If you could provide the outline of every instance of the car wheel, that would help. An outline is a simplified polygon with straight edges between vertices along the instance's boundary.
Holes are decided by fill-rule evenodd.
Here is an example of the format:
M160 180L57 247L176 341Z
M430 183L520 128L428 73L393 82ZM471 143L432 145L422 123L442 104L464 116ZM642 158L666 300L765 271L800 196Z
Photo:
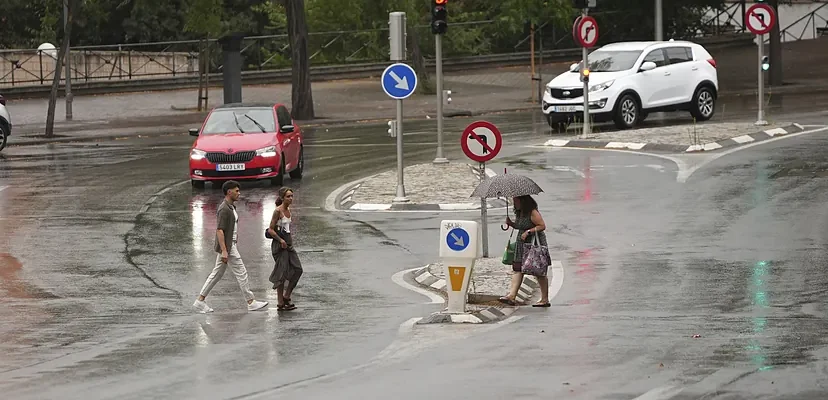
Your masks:
M5 148L7 144L8 136L5 131L1 126L0 128L0 151L1 151Z
M570 121L567 119L563 119L553 118L551 115L547 116L547 121L552 130L561 133L565 132L569 125L570 125Z
M202 189L205 187L205 181L191 179L191 184L193 188Z
M712 118L715 112L715 96L711 88L707 86L703 86L697 90L693 98L692 105L690 111L692 116L698 121L706 121Z
M290 172L290 175L291 179L301 179L303 175L304 163L304 157L303 153L304 153L303 147L301 147L300 150L299 154L298 165L294 170Z
M279 186L283 185L285 168L284 155L282 155L280 163L279 172L277 176L271 179L271 184L275 186Z
M625 129L634 128L640 117L640 108L638 103L632 95L628 94L622 96L618 102L615 110L614 121L616 126L620 129Z

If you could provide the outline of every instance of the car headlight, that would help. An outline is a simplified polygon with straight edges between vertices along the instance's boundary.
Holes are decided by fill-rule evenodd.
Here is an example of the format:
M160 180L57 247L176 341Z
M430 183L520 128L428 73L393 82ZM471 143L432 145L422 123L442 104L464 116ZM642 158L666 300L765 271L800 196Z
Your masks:
M590 87L589 91L590 93L605 90L611 86L614 82L614 80L609 80L611 81L604 82L600 84Z
M267 147L256 150L256 154L257 156L266 157L275 157L277 153L276 152L276 147L274 146L270 146L268 147Z
M206 154L206 152L202 150L196 149L192 149L190 154L190 158L193 160L201 160L205 158Z

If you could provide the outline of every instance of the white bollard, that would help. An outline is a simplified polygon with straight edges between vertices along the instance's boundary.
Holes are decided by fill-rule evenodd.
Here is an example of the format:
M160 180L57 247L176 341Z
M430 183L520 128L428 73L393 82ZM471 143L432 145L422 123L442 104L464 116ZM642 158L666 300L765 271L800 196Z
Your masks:
M471 275L475 261L479 254L480 245L478 240L480 227L476 221L454 220L442 220L439 250L441 260L444 265L446 279L446 290L448 298L448 305L447 312L451 314L461 314L466 312L467 294Z

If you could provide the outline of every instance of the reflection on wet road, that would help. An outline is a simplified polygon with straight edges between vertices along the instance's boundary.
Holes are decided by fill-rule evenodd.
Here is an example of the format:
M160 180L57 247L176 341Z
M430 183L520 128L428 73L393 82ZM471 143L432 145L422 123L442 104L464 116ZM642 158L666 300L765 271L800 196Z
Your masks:
M272 301L268 311L248 314L235 280L228 273L208 298L215 314L194 315L189 307L216 259L212 249L220 192L211 187L194 191L186 180L186 158L191 139L179 137L13 148L3 155L0 183L0 390L14 398L390 398L417 399L438 393L466 398L634 398L648 392L681 389L675 400L728 391L736 398L757 398L757 394L818 392L828 356L822 333L826 330L825 249L828 244L828 160L821 150L825 136L802 136L747 149L710 162L683 183L676 182L679 166L666 159L631 153L555 149L539 151L521 147L547 139L544 123L535 116L505 114L489 118L507 133L505 151L490 169L530 175L546 190L536 198L546 219L552 256L565 262L566 280L551 309L520 309L517 320L491 327L429 326L398 333L399 324L441 308L390 282L394 273L434 261L438 220L448 217L475 218L475 214L328 214L320 208L329 192L344 182L395 167L393 140L377 125L309 130L307 172L302 181L285 180L297 193L293 221L297 246L305 271L295 297L297 312L277 313L267 278L274 262L263 234L275 205L276 188L260 183L244 183L239 204L240 248L256 296ZM430 161L435 154L433 132L412 122L406 138L407 163ZM506 211L490 213L490 249L501 249L509 234L497 229ZM460 161L458 141L446 140L448 158ZM467 124L453 119L449 130Z

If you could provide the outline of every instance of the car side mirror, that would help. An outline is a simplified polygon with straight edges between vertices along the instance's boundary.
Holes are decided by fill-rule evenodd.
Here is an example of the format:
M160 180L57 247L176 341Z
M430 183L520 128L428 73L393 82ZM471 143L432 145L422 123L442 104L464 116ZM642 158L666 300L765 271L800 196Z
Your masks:
M198 137L199 135L199 129L195 128L191 128L190 130L189 128L189 135L191 136Z
M574 72L578 70L579 66L579 63L573 63L572 65L571 63L570 69L569 67L570 72Z
M285 125L280 128L280 132L285 134L294 132L295 129L293 125Z
M649 71L654 69L657 67L655 63L653 62L644 62L641 67L640 70L641 71Z

